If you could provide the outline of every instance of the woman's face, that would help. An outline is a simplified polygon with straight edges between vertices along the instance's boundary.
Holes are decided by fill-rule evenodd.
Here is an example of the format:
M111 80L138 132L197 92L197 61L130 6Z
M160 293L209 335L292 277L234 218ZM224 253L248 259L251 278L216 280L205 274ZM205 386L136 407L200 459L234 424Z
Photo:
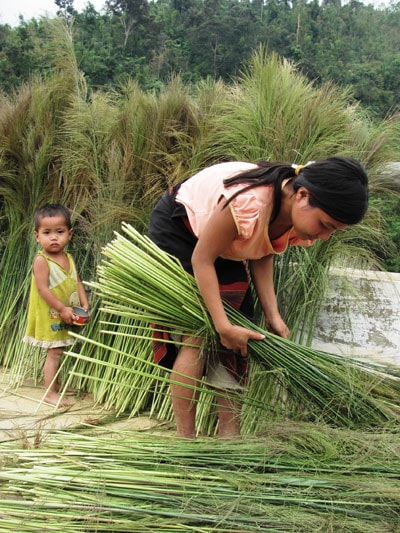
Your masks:
M309 200L310 195L308 190L301 186L295 194L295 199L292 206L292 223L297 236L303 240L327 240L336 230L345 229L348 225L337 221L321 209L310 205Z

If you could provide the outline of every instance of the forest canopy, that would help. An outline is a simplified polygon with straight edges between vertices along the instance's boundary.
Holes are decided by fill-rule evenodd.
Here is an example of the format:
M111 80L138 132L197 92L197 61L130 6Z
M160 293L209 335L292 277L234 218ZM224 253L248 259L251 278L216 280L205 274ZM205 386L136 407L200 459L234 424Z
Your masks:
M307 1L267 0L107 0L99 13L89 1L82 13L74 9L74 0L55 0L59 16L71 26L75 52L79 67L84 73L91 88L114 87L129 77L134 78L146 89L159 88L168 81L173 73L179 73L185 82L195 82L207 77L228 82L237 75L260 44L269 52L274 52L294 62L309 79L320 85L329 80L341 87L350 87L355 100L362 103L374 117L384 117L393 112L400 103L400 2L378 8L353 0L342 5L340 0ZM49 51L46 43L49 39L49 29L45 18L26 20L21 18L18 26L0 25L0 82L4 91L10 91L34 74L44 74L49 68Z

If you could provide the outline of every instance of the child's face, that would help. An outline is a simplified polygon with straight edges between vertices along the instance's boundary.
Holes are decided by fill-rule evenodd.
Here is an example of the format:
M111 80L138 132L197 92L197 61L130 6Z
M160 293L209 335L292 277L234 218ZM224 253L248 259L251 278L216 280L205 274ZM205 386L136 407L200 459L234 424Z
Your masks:
M66 223L64 216L60 215L50 217L44 217L40 220L40 224L38 230L34 232L37 241L48 255L57 254L63 251L65 247L71 239L72 235L72 229L69 229Z

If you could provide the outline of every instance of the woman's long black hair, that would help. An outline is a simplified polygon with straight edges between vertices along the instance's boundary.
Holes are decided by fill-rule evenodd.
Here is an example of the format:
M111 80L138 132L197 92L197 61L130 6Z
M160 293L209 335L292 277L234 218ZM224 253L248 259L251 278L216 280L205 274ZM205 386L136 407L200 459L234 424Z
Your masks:
M337 156L309 163L296 171L296 167L286 163L259 161L256 168L251 169L224 180L224 184L228 187L234 185L244 183L245 187L234 194L227 200L227 204L234 198L243 192L256 187L270 184L274 186L274 204L271 221L275 219L280 210L282 195L282 182L286 179L290 179L295 192L301 187L306 188L310 194L309 202L311 206L320 208L335 220L342 223L351 225L360 222L366 213L368 205L368 174L360 162L353 158Z

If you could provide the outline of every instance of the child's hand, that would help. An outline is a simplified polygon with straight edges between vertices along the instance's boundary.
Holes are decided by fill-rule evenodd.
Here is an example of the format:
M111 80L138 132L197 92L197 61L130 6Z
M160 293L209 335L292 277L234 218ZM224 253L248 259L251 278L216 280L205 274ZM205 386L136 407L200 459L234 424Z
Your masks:
M71 325L74 321L75 319L75 315L73 312L73 311L72 307L67 307L66 305L60 313L60 316L64 323Z

